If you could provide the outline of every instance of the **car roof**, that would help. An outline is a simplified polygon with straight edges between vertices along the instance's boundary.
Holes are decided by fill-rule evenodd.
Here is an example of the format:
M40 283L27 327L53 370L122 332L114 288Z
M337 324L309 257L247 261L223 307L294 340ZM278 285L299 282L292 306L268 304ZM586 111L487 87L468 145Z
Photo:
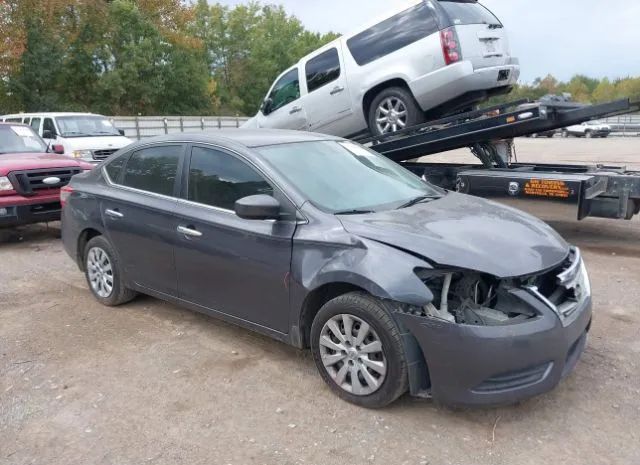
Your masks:
M191 142L216 143L224 145L231 143L239 144L248 148L252 148L264 146L316 141L341 140L341 138L320 134L301 131L266 129L223 129L192 133L177 133L155 137L148 139L143 139L143 143L168 141L175 142Z
M53 117L76 116L103 116L98 114L79 112L33 112L29 113L21 113L2 115L3 118L34 117Z

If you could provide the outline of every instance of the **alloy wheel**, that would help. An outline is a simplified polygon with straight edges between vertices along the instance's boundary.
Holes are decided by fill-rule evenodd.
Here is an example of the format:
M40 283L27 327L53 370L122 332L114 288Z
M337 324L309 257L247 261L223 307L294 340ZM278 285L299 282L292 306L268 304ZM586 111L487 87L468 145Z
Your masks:
M375 116L377 129L380 134L391 133L403 129L407 126L408 116L408 112L406 104L399 98L395 97L390 97L383 100L377 107Z
M114 281L113 268L108 254L101 247L92 247L87 254L87 270L90 284L93 291L101 298L109 298L113 291Z
M387 362L384 354L381 340L372 327L362 319L350 314L341 314L332 317L325 323L320 334L319 346L322 363L327 372L336 384L346 391L354 395L365 396L374 393L382 386L387 374Z

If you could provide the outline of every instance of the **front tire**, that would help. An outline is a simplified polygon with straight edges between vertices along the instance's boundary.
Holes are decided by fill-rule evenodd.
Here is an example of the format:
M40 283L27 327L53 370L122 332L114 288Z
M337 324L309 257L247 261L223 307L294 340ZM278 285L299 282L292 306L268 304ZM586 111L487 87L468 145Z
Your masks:
M401 87L393 87L382 90L374 99L369 109L368 122L370 132L374 136L393 133L424 122L424 114L413 96L408 90Z
M387 406L408 390L408 369L400 331L383 302L365 293L356 292L340 296L326 303L317 314L311 327L311 348L314 360L322 378L336 395L349 402L365 408L381 408Z
M93 237L87 244L84 253L84 264L85 274L89 288L96 299L105 306L119 306L132 300L136 297L136 292L126 287L123 280L122 268L112 247L108 240L102 236Z
M585 137L589 139L593 138L593 134L589 131L588 131L585 133Z

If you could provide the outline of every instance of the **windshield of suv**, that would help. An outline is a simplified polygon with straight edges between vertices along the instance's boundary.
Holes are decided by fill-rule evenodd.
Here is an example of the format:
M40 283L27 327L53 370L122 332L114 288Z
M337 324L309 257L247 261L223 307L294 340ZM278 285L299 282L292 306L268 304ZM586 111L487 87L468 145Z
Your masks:
M0 155L12 153L43 153L47 151L47 146L44 142L30 127L21 125L0 125Z
M315 141L262 147L257 149L269 164L284 177L315 205L322 210L337 214L355 214L403 207L421 200L441 197L446 192L426 183L407 170L383 156L355 143L346 141Z
M106 136L120 136L118 131L109 120L102 116L82 115L77 116L70 116L58 117L56 118L62 137Z
M440 5L444 8L453 24L454 25L487 24L487 25L502 26L501 22L485 7L478 3L466 3L450 1L440 1Z

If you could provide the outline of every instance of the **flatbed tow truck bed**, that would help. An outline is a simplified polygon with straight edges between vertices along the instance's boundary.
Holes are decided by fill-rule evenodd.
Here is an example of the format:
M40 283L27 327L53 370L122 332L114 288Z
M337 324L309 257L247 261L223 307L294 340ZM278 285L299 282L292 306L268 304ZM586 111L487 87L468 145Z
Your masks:
M623 166L516 163L513 159L513 138L562 128L590 120L638 111L640 104L624 99L603 104L588 106L564 102L532 104L524 100L466 113L423 124L386 136L358 140L380 153L398 162L427 181L448 189L495 200L529 211L540 216L581 220L588 217L619 219L631 219L640 212L640 171L630 171ZM410 161L414 159L468 146L481 163L477 165L429 163Z

